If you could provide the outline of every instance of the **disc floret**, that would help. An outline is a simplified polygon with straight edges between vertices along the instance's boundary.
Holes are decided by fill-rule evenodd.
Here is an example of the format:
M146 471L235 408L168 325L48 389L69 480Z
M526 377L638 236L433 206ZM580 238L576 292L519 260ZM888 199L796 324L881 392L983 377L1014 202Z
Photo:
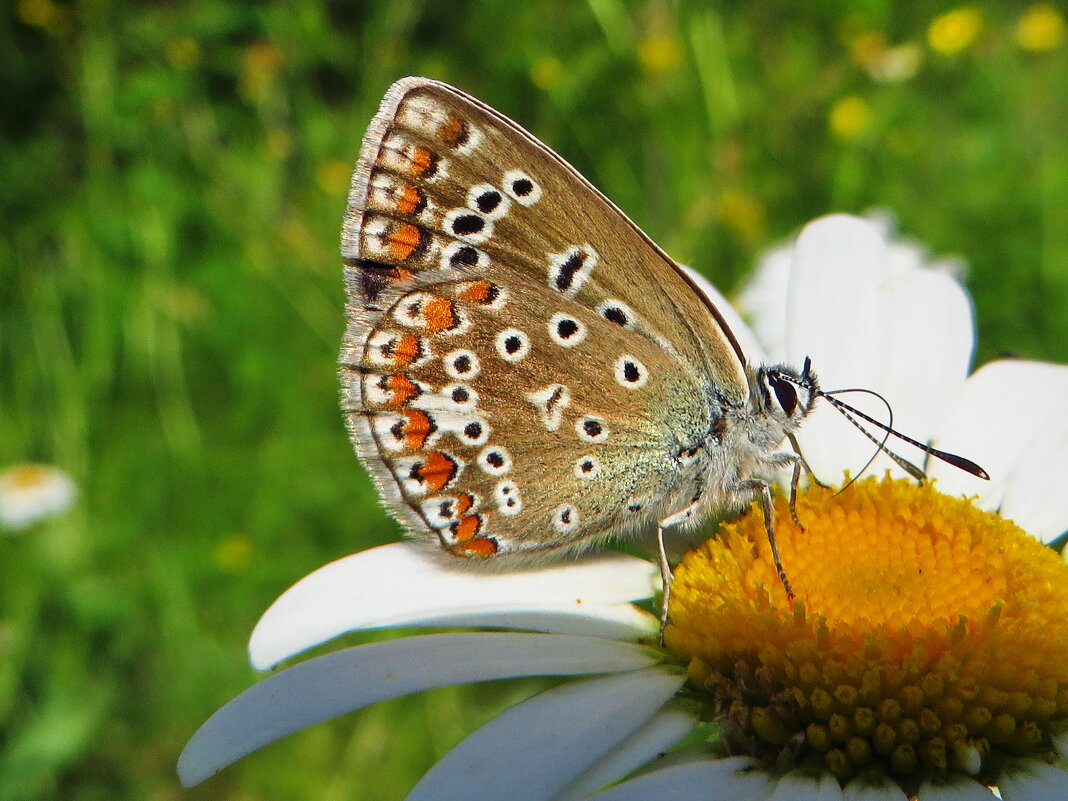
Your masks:
M667 647L688 663L691 685L712 718L722 725L728 751L757 755L776 767L814 766L831 772L844 783L863 774L881 774L911 793L925 780L938 781L959 773L993 785L1008 761L1024 757L1050 759L1068 716L1068 569L1058 555L1010 522L927 487L887 479L858 482L842 494L816 486L798 497L804 532L789 524L777 527L780 548L798 595L792 607L779 586L759 515L747 515L686 556L674 575L671 623L664 634ZM786 508L779 508L778 520L790 520Z

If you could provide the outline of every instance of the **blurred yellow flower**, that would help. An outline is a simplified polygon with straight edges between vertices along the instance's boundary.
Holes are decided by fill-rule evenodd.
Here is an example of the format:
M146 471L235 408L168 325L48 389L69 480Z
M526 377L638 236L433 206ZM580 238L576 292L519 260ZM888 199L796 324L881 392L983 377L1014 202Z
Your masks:
M855 139L862 134L867 127L870 117L870 107L866 100L858 95L847 95L835 101L831 108L829 115L829 126L831 133L839 140L850 140Z
M932 50L944 55L954 55L964 50L974 43L983 28L983 17L977 8L970 6L962 6L934 19L928 29L928 42Z
M1017 45L1022 49L1034 52L1051 50L1059 46L1065 39L1065 17L1050 3L1038 3L1029 7L1018 21L1014 35Z
M243 572L251 562L254 550L251 540L245 534L234 534L220 541L216 546L213 553L213 560L216 567L223 572L233 574Z
M346 193L349 187L352 167L349 163L338 160L331 160L320 164L316 171L316 180L321 189L330 194L337 195Z
M71 506L77 492L76 485L64 472L51 466L32 464L21 464L0 471L0 527L16 530L25 528L37 521L60 514Z
M536 87L544 91L549 91L559 86L564 71L561 62L553 56L544 56L535 60L530 67L530 76L533 83Z
M682 58L682 49L677 38L666 34L657 34L644 39L638 44L637 54L639 63L645 71L655 74L667 72L675 67Z
M176 69L189 69L195 66L200 62L201 52L198 42L190 37L182 37L169 41L164 49L168 63Z

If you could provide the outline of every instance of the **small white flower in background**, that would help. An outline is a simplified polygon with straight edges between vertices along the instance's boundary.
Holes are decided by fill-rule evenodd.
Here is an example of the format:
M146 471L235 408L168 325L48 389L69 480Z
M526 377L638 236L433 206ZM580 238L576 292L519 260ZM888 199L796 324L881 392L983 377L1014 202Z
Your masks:
M75 484L63 471L50 466L29 464L10 467L0 472L0 526L13 530L21 530L40 520L60 514L70 508L76 495L77 489Z
M967 378L973 335L969 300L949 273L927 270L916 251L903 262L877 225L838 215L817 221L802 232L779 282L757 275L765 290L746 294L765 347L710 287L709 291L751 359L765 354L797 364L810 355L825 388L869 385L893 403L895 426L979 461L993 476L988 485L932 463L940 491L978 496L983 513L966 501L900 480L867 480L842 493L816 486L798 496L805 531L781 522L776 535L799 598L791 607L773 570L760 515L744 515L684 559L677 569L665 647L656 646L657 618L629 603L651 597L658 579L655 565L617 552L531 571L492 573L466 568L409 542L383 546L334 562L298 582L268 610L251 636L250 657L263 670L347 631L392 626L484 627L523 630L415 636L349 648L282 669L230 702L202 725L178 761L183 784L196 784L242 756L295 730L384 699L447 684L534 675L577 678L512 707L461 742L416 785L407 800L455 798L524 801L691 799L938 801L993 799L992 784L1007 801L1068 798L1068 773L1053 764L1068 757L1068 569L1045 542L1068 526L1068 499L1052 485L1068 435L1056 415L1068 405L1068 368L1028 362L996 362ZM826 414L817 433L798 439L816 474L832 485L865 463L874 446L839 416ZM671 749L708 719L719 736L704 748ZM759 318L761 307L787 320L771 337Z
M888 84L902 83L914 77L918 72L923 60L923 51L917 44L908 42L888 49L878 58L872 61L867 67L868 74L877 82Z

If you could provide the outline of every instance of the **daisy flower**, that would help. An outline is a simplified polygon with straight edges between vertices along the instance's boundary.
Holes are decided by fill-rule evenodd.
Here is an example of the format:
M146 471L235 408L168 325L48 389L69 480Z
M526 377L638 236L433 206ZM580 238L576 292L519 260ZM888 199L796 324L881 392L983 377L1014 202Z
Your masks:
M296 664L265 679L219 710L192 738L178 764L183 783L194 784L251 751L305 726L382 699L450 683L536 675L577 677L507 710L460 743L417 784L408 799L847 799L947 801L993 798L992 786L1007 800L1063 797L1068 786L1068 641L1062 626L1068 612L1068 568L1047 542L1068 524L1068 502L1049 491L1050 456L1060 439L1052 411L1068 402L1067 368L1022 362L994 363L967 378L973 329L968 298L948 272L929 269L919 251L888 245L884 231L863 220L839 216L819 220L803 230L778 281L769 280L766 262L747 300L756 333L729 319L747 352L797 362L810 355L825 387L868 386L893 399L895 426L980 461L993 477L987 486L931 464L936 481L923 486L896 476L893 461L841 493L815 482L798 496L799 529L779 498L777 538L798 598L791 604L779 584L759 514L743 514L681 560L675 571L670 622L658 646L656 617L630 603L653 596L656 566L620 553L536 570L489 574L455 566L409 542L385 546L332 563L298 582L270 608L252 635L252 663L262 670L348 630L407 625L512 629L417 636L350 648ZM832 485L865 464L873 446L839 416L814 414L797 439L817 478ZM761 316L769 310L787 321L778 329Z
M990 362L968 376L975 342L972 303L956 277L963 269L959 260L930 260L918 243L889 240L889 223L834 214L816 221L803 230L794 247L775 249L760 263L753 281L738 301L753 323L749 347L768 361L801 364L809 356L825 390L857 386L880 393L892 403L894 427L916 439L982 464L992 478L987 482L935 459L925 469L945 495L976 497L979 506L1012 521L1047 543L1068 529L1068 494L1057 491L1058 466L1068 447L1068 427L1063 418L1068 396L1068 366L1013 359ZM872 446L826 404L819 404L796 435L807 463L823 483L841 484L844 470L858 471L872 455ZM886 408L869 396L851 395L848 402L885 421ZM905 477L906 471L881 454L869 472Z
M32 464L24 464L7 468L0 473L0 526L13 530L23 529L40 520L60 514L72 505L77 489L73 481L62 471L54 467Z

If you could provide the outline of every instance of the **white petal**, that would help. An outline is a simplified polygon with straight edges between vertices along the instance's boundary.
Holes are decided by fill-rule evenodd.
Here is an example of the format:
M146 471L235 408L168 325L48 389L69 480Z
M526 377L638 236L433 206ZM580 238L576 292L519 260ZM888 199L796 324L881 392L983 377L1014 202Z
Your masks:
M448 557L412 542L399 542L357 553L328 564L297 582L268 609L253 631L249 646L251 664L264 670L284 659L351 630L406 625L486 625L486 615L548 610L555 616L569 611L577 618L589 613L594 622L589 631L599 631L596 621L604 619L611 626L627 622L617 609L603 609L627 601L651 597L659 578L657 566L644 560L612 551L570 562L562 562L539 568L489 571ZM634 617L635 637L648 636L648 622L640 615Z
M843 794L844 801L908 801L904 791L897 785L885 777L877 778L870 776L864 776L853 779L844 789Z
M760 341L755 334L744 321L739 313L715 287L701 274L689 267L683 265L682 268L704 294L721 315L740 346L749 364L760 364L766 361L765 353Z
M771 777L746 756L721 759L706 759L679 764L649 772L590 797L590 801L685 801L763 801L768 798L772 785Z
M561 634L573 634L619 640L654 640L659 633L659 618L631 604L589 605L579 609L572 605L555 607L547 605L538 610L515 610L505 607L493 607L481 610L472 609L436 616L428 614L418 625L425 626L479 628L493 628Z
M501 801L541 801L550 798L658 711L685 681L685 676L657 668L569 683L540 694L508 710L466 738L430 770L407 797L407 801L437 801L443 798L462 798L466 801Z
M1022 760L1003 770L999 786L1000 792L1005 801L1063 801L1068 795L1068 772L1048 764L1032 760Z
M938 479L937 489L947 494L977 496L979 505L989 510L1011 505L1013 514L1027 516L1026 500L1031 488L1026 485L1037 470L1057 472L1064 453L1049 449L1058 446L1066 427L1064 411L1068 406L1068 366L1003 359L983 366L966 381L959 404L935 442L936 446L971 459L987 470L991 477L989 483L935 460L931 462L929 474ZM1065 527L1068 522L1068 493L1043 491L1038 521L1043 530L1031 533L1050 535L1049 528ZM1009 503L1011 482L1013 495L1018 494L1026 501ZM1015 481L1017 472L1024 479ZM1020 522L1027 528L1026 519Z
M438 686L520 676L589 674L639 670L657 663L659 656L655 650L628 643L574 636L506 633L471 633L418 636L354 647L308 660L266 678L226 704L202 725L184 749L178 763L178 775L185 786L197 784L243 756L290 733L335 716L383 700Z
M669 704L601 759L592 765L555 796L553 801L569 801L581 799L610 783L630 773L665 752L693 730L697 722L691 711Z
M890 277L886 294L892 321L892 339L874 358L882 363L883 375L867 388L879 391L886 399L893 411L892 424L895 429L920 442L929 442L940 429L957 402L969 370L974 344L973 312L969 298L959 283L945 273L913 270ZM887 424L892 421L884 405L869 396L850 393L839 398ZM867 468L871 475L881 476L888 470L894 477L907 477L907 473L883 453ZM922 452L894 438L889 438L886 446L921 467L926 459ZM839 419L840 438L848 435L866 451L864 461L876 451L845 419ZM840 466L854 473L863 465L862 461ZM882 440L882 432L867 424L867 429Z
M794 241L777 246L761 255L754 273L737 298L737 308L751 323L755 334L763 346L768 363L778 363L786 360L786 340L787 294L793 257Z
M837 779L826 773L821 773L815 777L805 772L797 771L785 774L778 782L768 801L840 801L843 797L843 792Z
M1026 444L1020 460L1011 472L1005 485L999 515L1012 521L1044 542L1049 542L1068 530L1068 493L1064 493L1063 464L1068 448L1068 419L1062 418L1052 423L1046 432L1037 434Z
M887 357L885 382L882 389L893 410L895 428L920 442L928 442L938 433L957 402L970 368L974 342L973 312L969 298L959 283L945 274L928 271L915 271L891 279L890 296L893 324L893 346ZM918 465L923 465L924 454L892 439L887 444ZM885 454L873 467L873 475L880 475L893 464ZM905 477L904 471L894 465L892 473Z
M889 282L886 246L876 227L862 219L845 215L831 215L812 222L803 229L797 239L788 292L786 359L799 365L809 355L829 385L866 385L881 374L875 348L888 340L889 314L885 295Z
M947 780L934 783L926 780L921 786L917 796L918 801L992 801L995 797L990 788L966 777L955 776Z
M790 281L786 328L786 360L798 367L809 357L824 389L859 387L882 391L886 355L891 344L889 278L886 248L877 228L866 221L844 215L832 215L808 224L798 238ZM843 469L859 470L871 455L873 447L825 403L818 404L797 435L803 454L818 477L828 483L841 483ZM853 396L858 407L874 413L879 408L860 396Z

